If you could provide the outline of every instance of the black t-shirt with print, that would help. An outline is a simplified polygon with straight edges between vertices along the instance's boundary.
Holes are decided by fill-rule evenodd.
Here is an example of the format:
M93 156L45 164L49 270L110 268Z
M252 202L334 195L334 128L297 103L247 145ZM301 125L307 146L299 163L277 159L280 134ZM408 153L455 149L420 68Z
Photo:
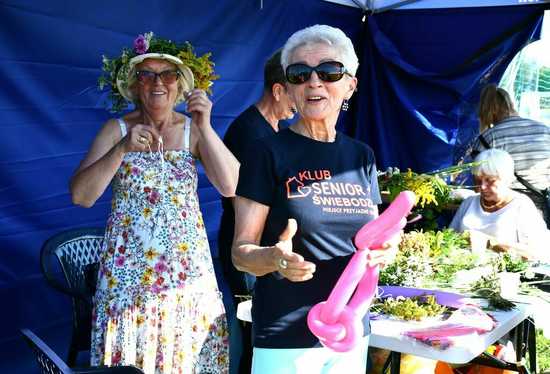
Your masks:
M377 182L374 156L370 147L338 132L334 143L316 141L285 129L275 135L259 140L254 147L250 147L241 164L237 195L250 199L270 207L261 241L261 245L274 245L287 224L288 218L295 218L298 224L298 230L293 240L294 251L315 264L316 268L313 279L303 282L291 282L274 272L257 278L254 294L252 316L253 314L254 346L265 348L304 348L318 346L318 339L307 329L306 314L313 305L326 299L354 252L353 237L362 226L377 216L377 206L381 201Z

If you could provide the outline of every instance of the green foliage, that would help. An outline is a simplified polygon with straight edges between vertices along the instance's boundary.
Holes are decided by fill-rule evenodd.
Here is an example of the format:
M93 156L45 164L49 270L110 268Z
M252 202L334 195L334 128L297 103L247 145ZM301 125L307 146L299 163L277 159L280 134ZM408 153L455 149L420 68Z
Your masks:
M384 268L380 274L380 284L414 287L425 285L433 285L433 283L444 284L451 282L458 270L468 270L474 267L477 259L469 249L469 233L458 233L451 229L446 229L442 231L411 231L403 235L395 261Z
M388 190L390 194L390 201L393 201L400 192L405 190L409 190L415 193L417 197L417 204L421 209L429 205L438 206L443 204L448 200L450 191L446 183L438 175L418 174L413 172L409 169L406 173L394 173L379 180L382 190Z
M550 339L546 338L543 333L542 329L536 329L536 348L537 360L538 372L542 373L550 369Z
M470 270L476 266L477 256L470 251L469 232L459 233L451 229L445 229L441 231L435 231L426 232L425 235L430 244L430 256L432 260L432 268L434 273L433 278L433 282L441 284L446 284L452 282L457 272L461 270Z
M509 253L505 252L506 253L499 253L499 257L501 261L500 267L500 271L513 272L521 272L526 271L529 265L527 261L519 256L514 256Z
M471 291L480 297L488 300L489 305L489 309L507 310L511 310L515 307L514 303L502 297L500 293L501 292L498 277L496 271L486 276L483 276L471 286Z
M430 256L436 258L442 256L452 256L457 250L467 248L470 246L469 237L469 232L459 233L449 228L447 228L441 231L431 231L424 233L430 247Z
M451 191L453 187L447 184L444 179L453 177L471 168L477 164L472 162L460 165L455 165L427 173L418 174L408 169L407 172L402 173L396 168L388 168L388 171L381 173L378 180L381 191L389 192L389 202L393 201L398 194L402 191L407 190L414 192L417 198L416 205L412 212L421 215L422 219L413 225L414 227L425 231L438 229L437 220L447 206L459 203L451 197Z
M379 280L380 284L405 286L408 287L413 287L424 282L426 278L431 276L432 272L429 256L430 249L429 242L422 232L412 231L403 235L395 261L385 267L380 273Z
M417 297L403 297L401 296L396 298L390 297L385 298L374 303L373 311L379 312L406 320L412 320L419 321L427 317L437 316L447 311L446 307L437 303L434 295L425 294Z
M210 94L212 93L211 90L212 81L217 79L220 77L214 74L214 64L210 59L212 53L206 53L199 57L194 53L193 48L190 43L186 42L180 53L175 56L181 59L183 63L189 67L193 73L195 81L195 87L204 90Z
M214 63L210 60L211 54L207 53L199 57L195 53L192 46L189 42L177 43L170 40L157 37L151 32L138 36L134 42L134 48L123 47L120 56L112 58L103 55L102 64L102 73L98 80L99 89L102 90L106 87L110 89L109 98L111 103L110 110L113 112L118 112L125 109L128 103L118 90L117 83L117 77L127 75L130 61L133 57L146 53L164 53L179 58L185 65L189 67L193 74L196 88L202 89L211 94L211 87L214 81L220 77L214 74ZM143 50L135 46L139 38L142 42Z
M450 190L445 181L438 176L434 176L425 174L418 174L409 170L404 173L394 173L390 175L382 176L379 180L381 190L389 192L389 201L393 201L398 194L402 191L407 190L414 192L417 198L416 206L413 210L413 213L422 215L422 219L418 222L419 227L428 230L433 230L437 229L437 218L441 213L442 209L449 200L449 196Z

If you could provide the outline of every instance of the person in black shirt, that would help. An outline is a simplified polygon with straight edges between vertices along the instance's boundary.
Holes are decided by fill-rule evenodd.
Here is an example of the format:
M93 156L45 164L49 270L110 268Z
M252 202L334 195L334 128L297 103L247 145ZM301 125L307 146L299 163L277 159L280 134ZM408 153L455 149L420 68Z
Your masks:
M245 150L258 139L277 133L284 124L281 120L292 119L295 109L289 98L285 85L285 76L280 62L281 54L280 49L270 57L264 67L264 86L263 93L259 101L249 107L234 120L228 128L224 137L224 143L238 160L242 160ZM252 290L255 279L253 275L239 271L233 266L231 259L231 248L234 231L234 219L233 198L222 197L222 204L223 210L218 237L218 252L225 279L229 284L235 308L240 300L236 295L250 295ZM238 367L241 374L250 373L252 353L250 324L244 324L241 331L235 331L238 326L230 329L232 350L232 359L236 360L234 352L238 352L238 348L233 345L237 342L241 343L242 353ZM231 366L232 370L236 364L232 362ZM229 321L234 324L237 321Z
M354 253L353 236L365 224L378 216L378 206L381 202L373 152L367 145L336 131L336 123L341 109L345 109L357 86L356 71L359 63L351 41L341 30L325 25L317 25L299 31L291 36L283 48L281 61L285 70L287 90L298 111L299 117L296 123L272 136L261 139L248 149L242 161L234 206L236 214L235 235L232 251L233 262L237 269L254 274L257 278L253 295L252 317L253 325L253 374L286 373L365 373L368 342L368 313L363 321L366 334L361 344L350 352L338 353L321 346L318 339L307 329L306 316L312 306L327 299L338 278ZM400 238L397 234L380 249L369 253L369 261L372 265L388 263L395 256Z

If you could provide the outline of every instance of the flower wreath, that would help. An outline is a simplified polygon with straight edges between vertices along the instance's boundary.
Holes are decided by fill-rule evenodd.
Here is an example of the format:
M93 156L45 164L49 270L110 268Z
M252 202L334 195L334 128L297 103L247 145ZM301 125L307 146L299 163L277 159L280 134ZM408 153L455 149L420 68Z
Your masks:
M194 53L192 45L187 41L182 44L178 44L170 40L156 37L153 32L143 34L140 34L134 41L132 50L126 47L122 49L121 56L114 58L109 58L103 54L102 59L102 73L98 80L99 89L102 90L106 87L110 88L109 99L111 104L110 109L113 112L118 112L127 108L128 104L128 99L123 96L118 88L117 81L122 79L127 80L131 59L137 56L149 53L157 53L173 56L182 61L184 65L188 67L193 74L195 88L202 89L211 94L211 84L220 77L214 74L214 64L210 59L211 53L206 53L199 57Z

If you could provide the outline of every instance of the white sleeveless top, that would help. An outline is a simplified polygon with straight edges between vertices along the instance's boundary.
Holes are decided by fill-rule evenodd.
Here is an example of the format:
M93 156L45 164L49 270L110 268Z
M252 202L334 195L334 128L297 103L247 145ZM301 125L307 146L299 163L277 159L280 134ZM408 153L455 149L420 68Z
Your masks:
M185 120L184 127L184 148L182 148L186 151L189 151L190 145L190 135L191 133L190 128L191 120L188 116L184 116ZM121 137L122 137L126 136L127 132L127 126L125 122L122 118L117 118L119 125L121 133Z

